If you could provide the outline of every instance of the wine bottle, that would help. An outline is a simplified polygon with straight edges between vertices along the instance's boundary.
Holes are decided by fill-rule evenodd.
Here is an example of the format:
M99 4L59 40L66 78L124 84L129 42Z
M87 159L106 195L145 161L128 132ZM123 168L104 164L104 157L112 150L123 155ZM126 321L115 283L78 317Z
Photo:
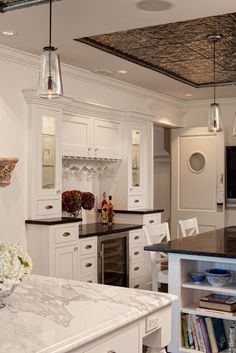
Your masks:
M106 198L106 194L107 193L103 192L103 199L101 205L101 220L102 224L107 224L108 222L108 204Z
M109 196L108 209L108 225L112 225L114 222L114 213L112 201L112 196Z

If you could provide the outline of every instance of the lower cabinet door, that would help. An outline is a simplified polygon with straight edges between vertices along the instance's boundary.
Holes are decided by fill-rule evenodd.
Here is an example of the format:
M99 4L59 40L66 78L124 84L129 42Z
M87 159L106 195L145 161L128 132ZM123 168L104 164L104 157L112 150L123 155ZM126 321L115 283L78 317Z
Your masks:
M78 277L78 246L79 245L75 244L74 245L70 245L58 248L55 249L55 276L68 279L72 279L76 280Z
M138 326L138 325L131 328L127 328L127 330L96 346L83 352L84 353L140 353L142 352L139 341Z

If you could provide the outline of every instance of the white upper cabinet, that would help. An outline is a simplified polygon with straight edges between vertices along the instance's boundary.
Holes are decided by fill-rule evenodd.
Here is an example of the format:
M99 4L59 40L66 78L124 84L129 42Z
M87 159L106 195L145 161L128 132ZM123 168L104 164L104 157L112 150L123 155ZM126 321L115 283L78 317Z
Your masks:
M34 90L27 90L23 92L28 106L28 173L27 178L28 190L27 188L28 197L27 208L28 210L27 219L36 219L61 216L61 139L62 108L68 100L64 98L54 101L44 100L36 97Z
M66 115L63 117L62 130L62 155L89 157L92 151L92 128L93 122L91 118L76 116Z
M87 157L94 158L108 158L117 159L121 158L121 123L105 119L98 119L90 117L65 115L63 119L62 134L62 155L69 156Z

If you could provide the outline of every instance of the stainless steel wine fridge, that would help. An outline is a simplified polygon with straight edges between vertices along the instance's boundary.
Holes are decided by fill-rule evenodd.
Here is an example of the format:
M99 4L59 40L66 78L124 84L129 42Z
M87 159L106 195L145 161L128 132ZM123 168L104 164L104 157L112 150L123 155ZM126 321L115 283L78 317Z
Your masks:
M98 237L98 282L104 284L117 286L128 287L129 285L129 280L128 275L129 271L128 264L128 256L129 252L128 245L128 233L124 232L125 233L117 233Z

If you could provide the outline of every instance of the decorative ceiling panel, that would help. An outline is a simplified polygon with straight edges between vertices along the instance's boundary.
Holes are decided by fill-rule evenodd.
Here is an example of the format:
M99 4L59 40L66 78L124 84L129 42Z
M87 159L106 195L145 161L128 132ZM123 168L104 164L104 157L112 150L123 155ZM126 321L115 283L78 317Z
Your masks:
M19 9L33 6L38 5L45 4L49 2L49 0L0 0L0 12L4 12L11 11ZM55 1L62 1L60 0L52 0Z
M216 43L216 85L236 84L236 13L224 15L209 17L187 21L173 23L112 33L94 36L75 39L75 40L89 45L125 59L178 80L196 87L212 86L214 84L213 65L213 45L209 43L207 39L209 35L221 35L220 41Z

